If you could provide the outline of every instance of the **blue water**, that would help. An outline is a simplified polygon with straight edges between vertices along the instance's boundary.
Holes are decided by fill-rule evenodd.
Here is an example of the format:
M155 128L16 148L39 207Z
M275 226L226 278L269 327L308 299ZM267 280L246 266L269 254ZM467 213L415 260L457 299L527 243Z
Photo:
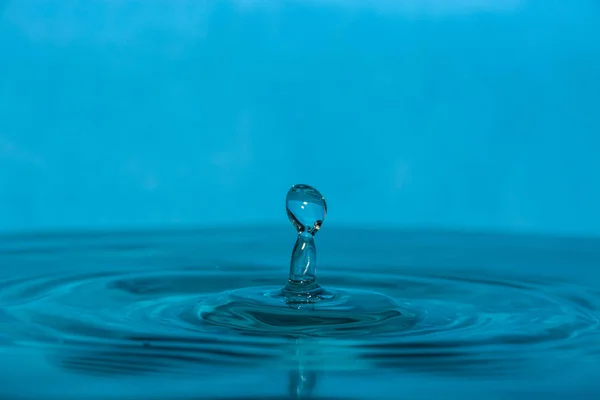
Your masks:
M232 0L214 1L0 0L0 394L0 398L190 398L254 399L545 398L599 398L600 194L600 135L600 3L596 0L372 0ZM318 282L333 302L284 308L277 295L287 283L295 232L285 221L283 195L295 181L314 184L328 197L327 221L316 237Z
M319 281L324 287L374 291L394 299L405 314L367 325L342 312L317 326L309 320L315 311L291 309L285 320L236 309L245 321L226 324L213 312L211 319L197 311L226 291L252 287L283 287L287 278L290 250L295 234L291 228L260 226L242 229L3 236L0 247L1 276L0 305L0 393L3 397L72 398L255 398L381 399L483 396L494 398L543 396L547 398L596 397L599 393L600 327L600 240L435 231L325 230L319 233Z

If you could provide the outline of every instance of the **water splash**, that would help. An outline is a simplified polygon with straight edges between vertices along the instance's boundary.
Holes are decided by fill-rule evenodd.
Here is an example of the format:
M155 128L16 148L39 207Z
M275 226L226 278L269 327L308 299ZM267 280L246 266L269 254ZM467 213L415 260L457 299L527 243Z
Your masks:
M0 372L9 384L0 387L0 395L17 393L40 398L52 392L58 397L87 398L102 385L106 397L127 397L127 390L137 390L135 396L180 397L198 395L216 398L288 396L303 397L399 398L390 383L406 378L427 397L451 376L453 394L473 395L473 382L485 378L481 394L524 389L533 394L541 387L568 394L575 387L594 388L600 352L598 340L600 297L592 274L584 282L572 283L566 274L575 270L592 272L600 261L598 240L575 241L435 233L332 230L326 239L330 262L320 267L319 280L336 296L332 299L290 307L278 284L287 259L271 249L289 246L288 230L272 231L268 241L255 242L257 229L239 230L102 235L48 236L2 239L0 250L0 350L6 355L0 363ZM526 265L530 271L537 265L560 275L555 279L522 275ZM16 385L39 371L53 379L37 379L35 385ZM362 237L349 258L347 243L358 233ZM359 376L364 390L351 385ZM173 379L187 384L172 385ZM321 385L325 372L328 384Z
M315 234L318 232L324 222L327 210L327 205L324 197L316 189L306 185L301 184L292 186L289 191L286 198L286 209L288 217L298 232L298 236L293 251L290 264L290 272L288 282L288 291L295 291L312 290L311 285L316 285L316 249L314 239Z
M316 272L317 268L317 257L314 237L324 222L327 211L327 204L323 195L316 189L308 185L300 184L291 187L286 197L286 209L288 217L297 231L298 235L292 252L288 282L282 293L287 299L287 304L313 303L319 300L333 299L334 295L323 290L317 282Z

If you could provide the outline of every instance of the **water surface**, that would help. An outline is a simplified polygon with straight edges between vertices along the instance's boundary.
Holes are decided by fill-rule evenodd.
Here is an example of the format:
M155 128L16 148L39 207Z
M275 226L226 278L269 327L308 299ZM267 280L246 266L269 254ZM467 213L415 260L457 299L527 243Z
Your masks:
M373 291L391 297L414 317L407 323L376 325L358 330L347 329L352 316L331 322L332 329L308 331L253 315L248 329L214 323L198 314L198 305L224 291L255 286L284 286L287 277L289 257L296 236L290 227L138 232L108 232L3 236L0 245L0 393L3 397L70 398L308 398L353 399L446 396L484 396L491 398L543 396L550 398L598 395L600 344L600 239L570 238L431 231L327 229L317 236L319 282L325 287Z

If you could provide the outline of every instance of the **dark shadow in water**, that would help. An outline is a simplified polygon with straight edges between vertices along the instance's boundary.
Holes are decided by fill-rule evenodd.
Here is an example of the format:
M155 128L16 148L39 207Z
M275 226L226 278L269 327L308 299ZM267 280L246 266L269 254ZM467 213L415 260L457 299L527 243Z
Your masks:
M163 374L194 373L197 367L206 366L235 368L254 367L272 359L268 355L227 350L226 347L218 347L211 343L203 343L201 339L196 340L193 346L187 346L182 342L172 345L168 343L151 342L143 338L131 338L130 344L114 345L96 345L92 347L85 347L67 348L52 354L53 358L59 366L73 372L104 376L143 375Z
M208 352L204 349L199 351L188 348L176 347L172 348L164 344L151 344L142 337L136 341L132 341L131 346L101 346L105 349L65 349L54 354L52 358L61 367L72 372L101 376L113 376L168 375L180 372L193 374L197 367L207 366L216 367L222 366L229 367L256 368L260 366L261 362L268 358L263 355L250 357L246 354L235 354L224 349L220 350L213 349ZM318 381L318 373L299 362L294 366L289 366L288 383L287 387L288 395L269 397L260 396L224 397L226 399L335 399L330 397L314 397L313 393ZM237 362L218 363L217 356L236 356ZM298 349L294 353L299 354L302 350Z
M286 360L265 354L244 352L224 347L218 348L197 342L195 346L190 346L156 342L152 343L143 338L130 338L130 344L112 345L78 346L59 349L50 353L50 360L56 365L73 373L104 377L117 376L146 376L193 375L205 367L231 369L269 369L279 365L278 369L284 366L289 370L289 380L288 385L290 398L309 398L315 387L318 379L318 373L301 365L287 364ZM403 373L418 373L428 375L452 376L497 377L520 371L528 366L524 358L513 355L509 357L487 357L483 355L462 350L462 343L455 347L439 348L434 344L425 345L421 348L415 344L410 352L401 345L386 345L386 352L366 352L359 358L367 362L372 369L393 370ZM360 346L364 351L378 346Z

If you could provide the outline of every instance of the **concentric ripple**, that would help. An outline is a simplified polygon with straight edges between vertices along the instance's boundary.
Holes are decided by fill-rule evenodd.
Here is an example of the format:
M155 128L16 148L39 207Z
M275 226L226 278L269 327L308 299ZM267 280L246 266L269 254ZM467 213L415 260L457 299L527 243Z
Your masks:
M251 300L254 295L276 289L285 278L285 267L266 256L264 262L218 262L192 245L198 237L193 235L175 245L126 246L127 250L107 252L105 247L99 251L86 241L87 251L76 246L53 253L17 252L5 248L1 256L5 265L24 266L41 265L50 272L60 259L72 266L56 274L31 273L0 280L0 346L42 348L53 363L70 371L106 375L192 375L203 369L263 367L320 370L397 370L428 373L495 376L516 375L527 368L529 375L552 366L539 360L560 358L564 364L600 355L598 292L562 278L518 278L521 274L472 268L465 262L460 272L458 268L428 267L399 262L391 254L386 265L380 250L369 265L369 252L348 260L346 246L333 246L328 250L339 256L321 264L321 283L344 296L354 296L354 304L366 304L365 310L323 309L291 309L287 312L262 310ZM250 245L237 239L230 246L243 249ZM219 304L219 295L227 299Z
M10 318L2 330L14 343L60 345L71 349L59 362L66 367L118 374L173 370L181 373L205 363L215 366L270 364L282 365L289 361L288 354L299 340L304 343L316 340L330 352L338 353L339 364L332 357L327 368L348 368L348 356L361 368L386 367L444 370L479 364L478 373L510 363L518 363L528 353L562 347L576 348L585 344L586 335L598 329L598 320L584 302L553 295L546 287L495 282L476 283L470 280L446 279L441 277L392 275L371 271L369 280L382 286L394 283L396 290L386 290L411 317L393 313L380 320L361 321L342 311L313 317L322 319L321 329L295 330L294 320L310 318L314 311L291 310L285 315L263 313L251 304L244 310L241 302L236 311L241 318L251 318L253 323L228 325L213 312L209 319L198 313L198 304L232 282L240 282L239 268L221 268L219 272L205 273L209 266L196 271L173 271L147 274L141 273L44 277L4 282L0 300L3 310ZM351 330L357 324L371 326L358 332ZM265 275L272 274L278 269L273 267L261 270ZM335 275L331 275L327 282L336 283ZM305 363L315 361L315 356L306 358ZM362 281L359 273L355 282Z

